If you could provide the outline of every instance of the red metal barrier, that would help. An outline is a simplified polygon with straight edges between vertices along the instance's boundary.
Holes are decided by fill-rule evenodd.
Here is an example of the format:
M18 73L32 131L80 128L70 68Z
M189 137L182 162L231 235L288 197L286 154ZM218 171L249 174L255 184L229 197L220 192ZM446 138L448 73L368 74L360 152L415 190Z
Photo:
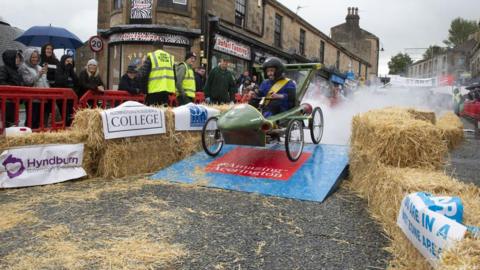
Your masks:
M77 97L74 91L68 88L40 88L13 86L0 85L0 105L1 121L0 132L3 132L7 124L7 119L13 121L13 125L17 126L24 123L19 123L20 108L21 104L25 104L26 116L26 126L32 127L32 115L39 116L38 128L32 128L32 131L43 131L63 129L67 126L67 106L71 106L71 112L77 107ZM45 121L45 115L46 111L50 113L49 118L52 126L47 127ZM57 105L60 106L61 120L57 121L55 118L57 110ZM39 112L32 110L34 105L39 107ZM46 109L50 106L50 110Z
M104 109L109 108L113 108L126 101L136 101L144 104L145 97L146 96L142 94L138 95L132 95L126 91L114 90L107 90L104 92L97 92L89 90L80 98L79 105L80 108L95 108L100 107Z
M171 107L175 107L179 105L178 101L176 97L176 94L170 94L168 98L168 105Z
M242 95L239 93L235 93L235 103L240 103L242 100Z
M202 92L196 92L195 95L194 103L199 104L199 103L203 103L205 100L205 94Z

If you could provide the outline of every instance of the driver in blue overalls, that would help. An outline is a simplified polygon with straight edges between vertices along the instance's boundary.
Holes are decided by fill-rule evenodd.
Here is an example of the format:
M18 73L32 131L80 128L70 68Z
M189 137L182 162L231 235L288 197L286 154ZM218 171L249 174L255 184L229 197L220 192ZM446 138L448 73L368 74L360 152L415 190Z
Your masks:
M259 99L257 98L265 97L262 113L265 118L288 110L295 106L296 86L295 82L285 77L284 74L285 68L282 62L277 57L273 57L266 59L262 66L264 73L265 80L261 84L256 92L253 91L249 93L253 98L250 104L253 106L258 107Z

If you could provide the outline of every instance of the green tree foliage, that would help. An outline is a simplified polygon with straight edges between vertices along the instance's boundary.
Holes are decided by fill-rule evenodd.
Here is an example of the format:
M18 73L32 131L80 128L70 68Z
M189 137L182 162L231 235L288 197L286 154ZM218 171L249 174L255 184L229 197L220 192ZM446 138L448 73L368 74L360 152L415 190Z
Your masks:
M389 74L398 74L398 75L406 73L408 65L412 64L413 62L411 58L408 54L398 53L397 55L393 56L389 62L388 63L389 70Z
M443 42L450 47L454 47L461 44L467 40L469 35L475 32L480 30L480 26L473 20L466 20L459 17L452 21L450 26L448 39Z
M425 52L423 55L423 59L428 59L432 58L432 57L437 55L444 54L445 53L447 49L436 45L431 45Z

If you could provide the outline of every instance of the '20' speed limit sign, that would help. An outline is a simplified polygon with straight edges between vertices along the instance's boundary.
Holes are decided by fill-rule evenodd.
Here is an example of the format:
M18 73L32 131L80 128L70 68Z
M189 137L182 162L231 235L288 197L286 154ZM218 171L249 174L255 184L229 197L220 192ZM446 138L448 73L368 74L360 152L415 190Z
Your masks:
M103 40L98 36L93 36L89 39L89 43L90 49L94 52L98 52L102 51L103 47Z

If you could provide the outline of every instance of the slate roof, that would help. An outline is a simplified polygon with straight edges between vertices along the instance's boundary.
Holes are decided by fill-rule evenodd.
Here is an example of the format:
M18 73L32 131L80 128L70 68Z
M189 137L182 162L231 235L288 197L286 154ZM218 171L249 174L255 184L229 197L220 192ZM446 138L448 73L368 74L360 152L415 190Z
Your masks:
M1 67L3 65L3 61L1 55L5 50L10 49L18 49L25 50L26 46L18 42L14 41L14 39L21 35L24 31L16 27L13 27L1 17L0 18L0 65Z

